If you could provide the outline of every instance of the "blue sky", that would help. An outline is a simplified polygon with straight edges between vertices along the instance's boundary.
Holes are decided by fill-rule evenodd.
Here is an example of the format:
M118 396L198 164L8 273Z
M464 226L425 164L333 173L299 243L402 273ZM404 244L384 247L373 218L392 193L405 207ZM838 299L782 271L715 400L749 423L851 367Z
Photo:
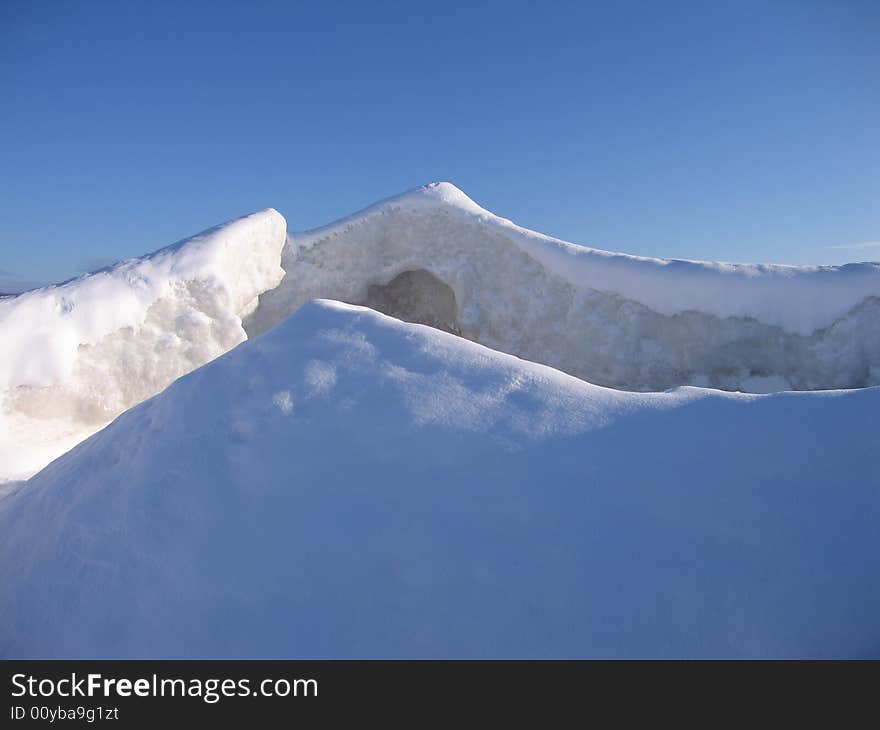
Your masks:
M646 255L787 263L828 263L880 259L880 3L862 0L729 2L442 2L85 2L1 1L0 22L0 288L62 279L117 258L141 254L233 217L268 206L279 208L294 230L322 225L379 199L432 180L450 180L488 209L534 229L580 243Z

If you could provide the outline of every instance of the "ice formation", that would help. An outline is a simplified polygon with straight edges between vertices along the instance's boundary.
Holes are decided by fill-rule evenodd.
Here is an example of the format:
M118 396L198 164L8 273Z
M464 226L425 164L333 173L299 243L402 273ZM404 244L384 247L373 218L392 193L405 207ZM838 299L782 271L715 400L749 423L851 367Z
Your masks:
M640 392L689 385L753 392L867 387L880 383L880 264L864 263L831 268L728 264L650 259L584 248L524 229L481 208L450 183L436 183L397 196L324 228L288 235L284 218L273 209L253 214L166 249L57 286L0 300L0 481L26 478L125 410L160 391L179 376L207 362L251 336L268 331L310 299L327 298L365 305L404 320L427 324L496 349L554 367L596 384Z
M255 308L258 295L278 284L284 274L279 262L286 235L286 220L275 210L266 210L220 226L139 259L133 259L68 282L0 300L0 481L26 478L125 410L162 390L173 380L222 354L247 338L240 319Z
M370 306L402 319L429 324L508 353L553 366L591 382L629 390L658 390L685 384L749 391L862 387L880 383L880 265L871 263L808 267L712 263L643 258L582 247L526 230L481 208L450 183L428 185L383 202L327 227L290 235L282 261L287 276L277 288L260 297L260 306L244 324L250 334L266 331L311 298L330 298Z
M360 307L313 301L273 330L178 380L161 394L127 412L0 501L0 657L876 657L880 651L876 463L880 388L816 393L738 394L686 387L665 393L626 392L598 387L544 366L511 357L432 328L400 322Z

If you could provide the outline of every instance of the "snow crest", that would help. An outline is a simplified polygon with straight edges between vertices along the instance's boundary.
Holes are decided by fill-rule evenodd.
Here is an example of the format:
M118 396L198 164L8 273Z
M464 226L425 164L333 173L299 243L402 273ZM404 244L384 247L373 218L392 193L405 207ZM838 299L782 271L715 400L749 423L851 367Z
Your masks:
M633 391L657 391L685 385L749 392L859 388L880 384L880 265L869 263L832 267L802 267L714 263L643 258L582 247L526 230L481 208L450 183L434 183L387 200L323 228L287 235L284 217L271 209L233 221L140 259L133 259L66 283L0 299L0 481L24 479L128 409L248 338L271 329L309 300L326 298L364 305L403 320L430 325L500 351L545 364L595 384ZM315 365L311 376L315 393L332 388L334 367ZM296 414L297 399L282 407Z
M227 223L141 258L124 261L106 269L66 282L0 300L0 328L3 350L0 360L0 480L25 478L130 407L159 392L176 378L211 360L247 338L240 319L254 309L259 295L277 285L284 273L279 264L286 236L286 221L277 211L270 209Z
M611 253L564 242L520 227L485 210L449 183L436 183L394 197L321 229L291 234L282 259L286 275L280 286L260 298L260 306L244 324L249 333L266 331L311 298L330 298L369 306L405 320L429 324L511 354L556 367L591 382L624 389L657 390L688 384L747 391L753 387L802 390L863 387L880 383L880 265L872 263L807 267L666 260Z

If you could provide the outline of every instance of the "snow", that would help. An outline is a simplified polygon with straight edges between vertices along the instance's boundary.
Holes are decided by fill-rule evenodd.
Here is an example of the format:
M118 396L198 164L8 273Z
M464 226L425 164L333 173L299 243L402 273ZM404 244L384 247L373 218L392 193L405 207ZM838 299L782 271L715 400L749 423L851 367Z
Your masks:
M26 479L129 408L159 392L177 378L224 353L249 337L270 330L310 299L326 298L362 304L404 320L427 324L504 352L551 366L592 383L632 391L658 391L685 385L749 392L859 388L880 385L880 265L867 263L833 267L790 267L647 259L574 245L527 230L483 209L450 183L434 183L392 198L323 228L287 235L285 218L271 209L247 216L140 259L130 260L66 283L0 300L0 481ZM318 390L333 381L333 372L316 367L312 375Z
M282 258L286 276L277 288L261 296L259 308L244 322L251 335L266 331L311 298L329 298L367 305L406 320L429 324L508 353L553 366L594 383L630 390L659 390L695 382L731 391L774 386L800 390L864 387L880 383L875 366L880 358L880 265L873 263L805 267L664 260L625 255L579 246L526 230L483 209L449 183L434 183L382 202L327 227L290 235Z
M730 263L660 259L610 252L562 241L521 227L482 208L451 183L441 182L421 187L390 199L337 223L314 232L301 245L308 248L322 238L339 233L369 218L385 215L390 211L414 214L429 214L439 209L476 220L490 232L502 234L547 268L577 287L611 293L642 304L666 316L696 311L722 318L747 317L803 335L808 335L831 324L867 298L880 296L880 263L849 264L842 266L797 266Z
M220 226L139 259L132 259L71 281L0 300L0 331L3 353L0 363L0 480L26 478L128 408L157 393L176 378L218 356L247 338L240 321L256 307L258 295L278 284L284 273L280 266L280 254L286 238L286 220L275 210L266 210Z
M876 657L880 649L880 575L878 476L880 389L753 395L684 387L663 394L610 390L424 326L403 323L363 308L320 300L308 303L276 328L186 375L0 498L0 657Z

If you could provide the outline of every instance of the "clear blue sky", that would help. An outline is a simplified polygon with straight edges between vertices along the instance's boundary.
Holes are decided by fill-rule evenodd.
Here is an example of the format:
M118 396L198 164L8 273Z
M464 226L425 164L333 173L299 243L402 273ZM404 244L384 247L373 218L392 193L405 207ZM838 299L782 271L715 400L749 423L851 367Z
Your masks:
M52 2L0 0L0 278L0 283L59 280L110 260L144 253L227 219L267 206L279 208L295 231L329 222L377 200L432 180L450 180L487 208L526 226L576 242L646 255L792 263L829 263L880 258L880 3L871 0L695 2L308 2Z

